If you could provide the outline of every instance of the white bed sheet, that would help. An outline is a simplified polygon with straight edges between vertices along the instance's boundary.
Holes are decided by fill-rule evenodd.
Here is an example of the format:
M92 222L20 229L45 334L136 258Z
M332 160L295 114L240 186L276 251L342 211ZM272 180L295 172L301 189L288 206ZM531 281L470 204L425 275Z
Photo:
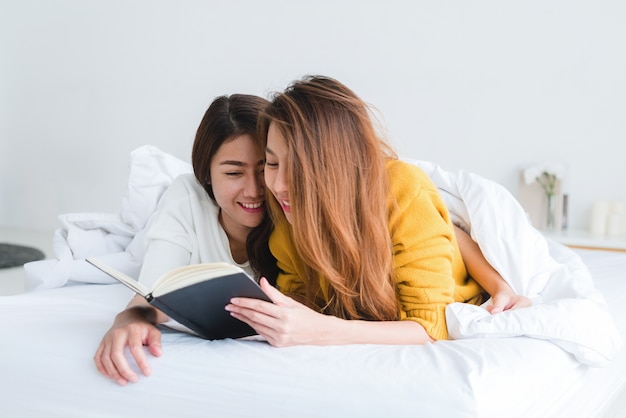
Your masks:
M543 417L602 416L626 384L626 355L621 351L608 366L601 368L584 367L568 353L549 341L523 337L443 341L423 346L381 346L369 345L275 348L258 341L207 341L181 333L166 332L163 337L163 356L150 359L154 375L122 388L99 375L92 362L93 353L114 316L127 302L132 294L120 285L83 284L0 298L0 417L167 417L204 416L227 417L376 417L406 414L422 417ZM621 335L626 337L626 254L592 251L577 251L589 267L599 290L604 294Z

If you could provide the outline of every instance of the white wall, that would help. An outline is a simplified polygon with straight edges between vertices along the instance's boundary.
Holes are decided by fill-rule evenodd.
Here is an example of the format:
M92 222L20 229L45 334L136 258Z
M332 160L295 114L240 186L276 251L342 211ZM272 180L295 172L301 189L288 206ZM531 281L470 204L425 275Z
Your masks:
M439 1L373 0L264 1L66 0L0 0L0 226L40 229L56 229L58 214L72 212L118 212L125 190L130 150L149 143L187 160L197 125L208 104L216 95L237 92L265 95L306 74L325 74L341 80L382 112L392 142L402 156L436 161L448 169L465 168L498 181L516 194L519 169L542 160L558 160L568 164L570 172L571 226L586 227L591 203L597 198L626 198L626 168L623 147L626 137L626 8L624 0Z

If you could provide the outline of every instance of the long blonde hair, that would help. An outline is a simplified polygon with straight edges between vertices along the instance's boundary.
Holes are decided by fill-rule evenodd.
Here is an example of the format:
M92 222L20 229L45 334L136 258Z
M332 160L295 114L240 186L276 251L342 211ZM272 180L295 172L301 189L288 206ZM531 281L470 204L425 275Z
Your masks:
M398 309L393 271L393 251L388 222L388 177L386 167L386 160L397 156L377 134L368 106L348 88L334 79L318 76L310 76L295 82L282 93L275 95L267 109L260 114L259 135L262 145L267 144L267 134L270 123L275 123L287 142L288 156L289 195L292 212L294 246L305 264L308 306L313 306L321 291L327 295L324 311L347 319L388 320L397 319ZM270 200L270 214L276 221L284 215L274 198Z

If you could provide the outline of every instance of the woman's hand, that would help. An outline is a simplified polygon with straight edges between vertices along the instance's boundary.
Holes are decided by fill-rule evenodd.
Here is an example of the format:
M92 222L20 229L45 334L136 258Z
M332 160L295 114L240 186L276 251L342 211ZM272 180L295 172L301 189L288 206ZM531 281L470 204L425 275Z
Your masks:
M492 296L492 304L486 307L487 311L494 314L509 310L532 306L531 305L531 301L528 297L519 295L509 288L505 290L498 292Z
M104 336L94 357L94 361L99 372L105 376L116 381L120 385L124 386L129 382L138 382L138 376L131 368L125 354L125 347L129 347L130 352L139 368L146 377L152 373L142 346L146 345L153 356L161 356L161 333L154 324L157 317L157 312L155 308L144 306L134 306L128 308L117 315L113 324Z
M318 345L328 343L325 339L332 329L332 324L340 319L318 313L282 293L270 285L264 277L260 282L261 287L274 303L250 298L233 298L225 308L234 317L250 325L259 335L263 337L272 345L278 347L306 344Z
M234 317L245 322L272 345L278 347L297 345L331 345L354 344L422 344L434 341L426 332L422 325L414 321L381 321L347 320L315 312L269 285L266 279L262 278L260 283L262 288L274 303L248 298L233 298L226 308Z

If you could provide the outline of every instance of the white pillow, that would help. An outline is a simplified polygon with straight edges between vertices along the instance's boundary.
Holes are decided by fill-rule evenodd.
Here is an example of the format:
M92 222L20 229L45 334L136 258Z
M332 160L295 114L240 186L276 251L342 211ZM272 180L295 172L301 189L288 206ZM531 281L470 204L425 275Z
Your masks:
M143 239L146 226L154 213L162 195L176 177L182 174L192 172L192 165L156 148L148 145L137 148L130 153L130 170L127 192L122 201L121 213L72 213L59 215L62 227L56 230L54 236L54 250L56 259L42 260L25 264L25 290L29 290L61 287L69 282L82 283L114 283L113 279L86 263L84 259L91 256L96 256L106 263L132 277L137 277L142 263L145 249Z

